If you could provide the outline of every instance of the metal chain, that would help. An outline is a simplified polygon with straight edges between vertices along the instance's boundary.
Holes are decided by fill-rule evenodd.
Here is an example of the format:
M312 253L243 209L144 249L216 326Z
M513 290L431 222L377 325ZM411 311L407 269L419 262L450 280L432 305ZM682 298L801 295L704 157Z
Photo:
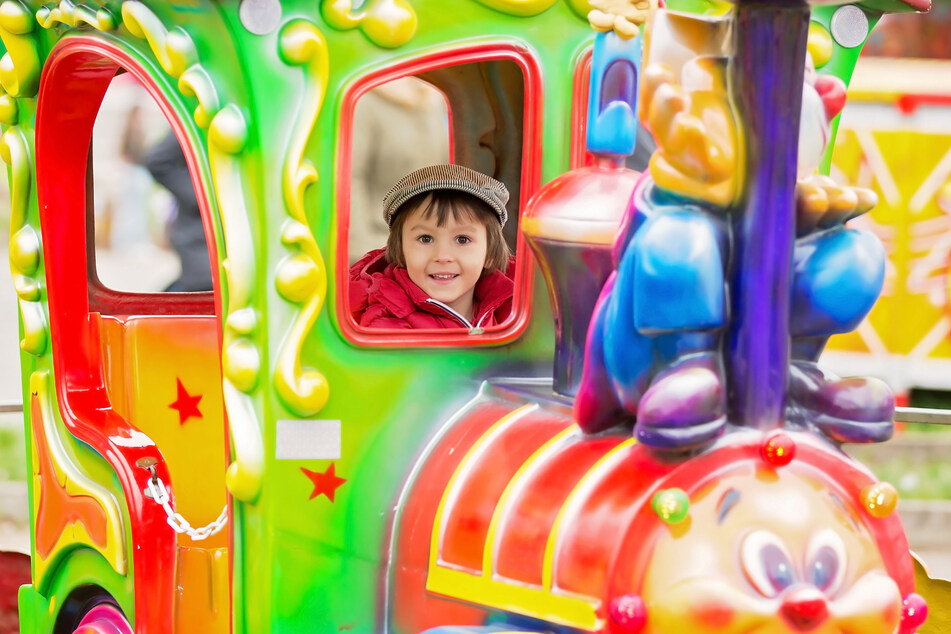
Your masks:
M151 498L163 508L167 516L167 522L175 532L182 534L187 534L192 540L197 541L203 540L219 532L227 524L227 506L224 507L218 518L206 526L195 529L190 524L183 516L172 509L169 500L169 495L166 487L156 474L154 466L147 467L151 474L147 487L144 491L146 496Z

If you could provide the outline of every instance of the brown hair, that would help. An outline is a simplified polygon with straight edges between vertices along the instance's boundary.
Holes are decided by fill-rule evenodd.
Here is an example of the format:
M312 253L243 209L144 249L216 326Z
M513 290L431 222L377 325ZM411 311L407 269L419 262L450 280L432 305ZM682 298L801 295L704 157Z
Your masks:
M437 227L445 226L451 213L453 220L459 222L469 215L485 225L487 238L487 249L484 270L489 273L498 270L504 273L507 269L511 253L502 233L502 227L497 214L490 206L481 200L464 192L446 189L424 192L411 198L401 205L392 221L386 247L386 261L402 267L406 267L402 242L402 229L410 211L421 209L424 218L430 218L435 212Z

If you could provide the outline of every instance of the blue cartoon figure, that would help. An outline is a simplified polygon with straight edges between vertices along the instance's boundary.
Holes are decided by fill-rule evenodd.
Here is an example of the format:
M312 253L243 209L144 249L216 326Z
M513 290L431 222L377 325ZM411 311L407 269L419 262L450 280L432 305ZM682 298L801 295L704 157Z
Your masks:
M575 404L575 415L583 430L594 433L633 418L637 440L657 448L681 451L697 448L720 436L731 419L729 374L759 350L736 351L737 286L745 282L736 274L740 234L768 250L773 235L749 235L743 224L751 203L743 200L745 179L762 166L746 163L744 140L737 107L731 101L727 80L730 33L727 20L657 11L649 32L641 89L639 116L658 144L648 172L635 189L614 252L616 269L604 286L593 315L586 345L585 365ZM799 140L795 211L796 237L790 270L791 295L787 302L789 361L786 377L785 420L793 425L813 426L838 442L869 442L887 439L892 433L893 398L887 386L875 379L841 379L821 370L816 362L829 336L856 328L877 299L884 276L884 251L874 235L844 227L846 221L869 210L877 201L872 191L838 186L826 177L813 175L829 140L829 122L844 106L845 85L837 78L818 76L807 60Z

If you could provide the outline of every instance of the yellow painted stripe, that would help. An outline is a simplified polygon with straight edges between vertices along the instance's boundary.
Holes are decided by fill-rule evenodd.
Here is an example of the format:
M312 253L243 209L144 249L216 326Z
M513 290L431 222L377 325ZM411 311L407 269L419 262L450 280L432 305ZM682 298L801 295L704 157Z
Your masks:
M126 575L128 568L125 539L126 535L123 517L114 494L87 474L87 470L79 463L74 460L71 449L66 449L70 433L61 427L54 414L55 388L51 387L51 379L48 370L36 370L30 376L30 390L40 409L40 420L30 420L33 426L42 426L47 445L45 449L50 458L54 473L45 475L56 480L70 496L85 496L94 499L102 509L106 519L107 542L105 548L92 540L86 528L79 521L65 525L47 559L38 556L35 560L35 580L38 588L43 588L53 579L47 575L52 572L52 566L59 556L77 544L83 544L99 552L119 575ZM57 486L57 482L48 482L42 486L38 469L36 440L33 436L34 491L38 492L45 486ZM39 505L34 503L34 534L38 517Z
M440 546L444 529L444 515L447 506L454 505L456 496L456 481L473 468L477 461L478 456L488 447L490 441L509 426L539 408L539 404L528 404L510 412L494 423L470 448L459 464L448 483L438 506L433 525L429 568L431 577L434 570L438 569Z
M582 477L568 496L557 516L547 542L544 559L542 580L544 589L552 590L555 564L555 555L559 537L563 526L566 521L570 521L577 515L577 508L587 500L593 487L598 483L603 472L609 470L628 448L636 444L636 440L631 438L621 443L603 455Z
M600 631L604 624L597 613L601 605L600 600L564 595L557 595L540 588L503 582L484 576L442 567L431 567L427 582L427 590L455 598L463 597L467 600L483 606L524 614L556 624L592 631Z
M572 424L547 441L527 458L513 476L504 490L495 509L490 523L485 545L483 557L483 574L488 577L493 576L495 554L497 547L498 529L505 516L509 514L508 504L510 500L523 485L523 477L526 472L542 463L545 458L556 450L567 438L580 434L580 430L576 424Z

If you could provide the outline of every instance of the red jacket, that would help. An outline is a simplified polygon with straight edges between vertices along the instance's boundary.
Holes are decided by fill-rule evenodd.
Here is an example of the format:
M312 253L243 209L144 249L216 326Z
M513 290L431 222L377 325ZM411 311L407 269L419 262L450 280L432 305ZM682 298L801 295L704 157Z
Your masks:
M511 313L514 284L506 275L498 271L483 276L477 283L474 291L473 306L474 323L470 323L440 302L431 298L411 280L406 269L385 261L385 249L376 249L368 253L350 267L349 299L351 312L359 325L374 328L481 328L497 325L504 321Z

